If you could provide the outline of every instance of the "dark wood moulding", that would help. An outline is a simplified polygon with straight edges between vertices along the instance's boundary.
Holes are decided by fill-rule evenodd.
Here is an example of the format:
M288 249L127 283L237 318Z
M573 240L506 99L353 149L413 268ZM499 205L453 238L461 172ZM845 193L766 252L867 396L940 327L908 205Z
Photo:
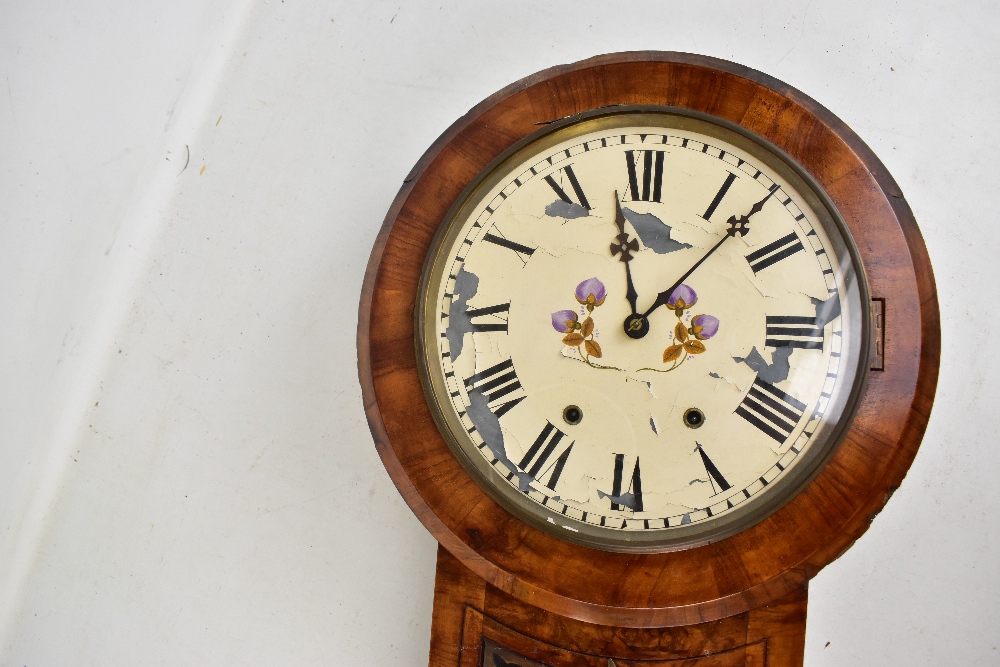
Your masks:
M936 291L928 255L915 220L896 183L872 151L840 119L801 92L760 72L718 59L670 52L636 52L608 55L546 70L513 84L473 108L430 147L404 181L374 245L361 294L358 336L359 373L367 417L382 461L410 508L456 561L507 600L583 623L643 629L693 625L727 619L799 594L804 610L806 582L859 538L901 482L916 453L929 416L938 375L940 332ZM491 160L544 123L592 109L621 104L679 107L709 114L741 126L772 142L796 160L831 197L857 244L872 296L884 300L884 370L872 372L855 420L832 458L803 491L772 515L739 534L711 544L662 553L613 553L570 544L524 524L492 500L455 459L436 427L421 386L414 337L414 312L422 270L438 226L462 191Z

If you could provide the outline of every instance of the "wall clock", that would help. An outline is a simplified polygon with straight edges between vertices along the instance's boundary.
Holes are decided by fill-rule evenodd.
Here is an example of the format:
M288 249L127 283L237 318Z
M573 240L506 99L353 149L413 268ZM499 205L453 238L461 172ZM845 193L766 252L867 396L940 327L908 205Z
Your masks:
M869 148L829 111L785 84L734 63L686 54L645 52L608 55L544 71L501 90L456 122L416 164L392 206L371 255L360 307L359 370L368 418L382 461L411 508L440 542L430 661L432 665L662 665L801 665L808 580L861 535L901 481L915 454L933 401L939 357L938 306L929 260L914 219L895 183Z

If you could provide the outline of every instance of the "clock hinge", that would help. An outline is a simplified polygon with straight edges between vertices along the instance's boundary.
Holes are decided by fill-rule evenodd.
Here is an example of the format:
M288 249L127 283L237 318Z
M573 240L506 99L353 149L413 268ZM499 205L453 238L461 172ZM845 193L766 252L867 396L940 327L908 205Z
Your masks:
M877 297L873 297L871 312L873 329L871 363L871 370L875 370L880 371L884 370L885 353L884 352L885 330L885 298Z

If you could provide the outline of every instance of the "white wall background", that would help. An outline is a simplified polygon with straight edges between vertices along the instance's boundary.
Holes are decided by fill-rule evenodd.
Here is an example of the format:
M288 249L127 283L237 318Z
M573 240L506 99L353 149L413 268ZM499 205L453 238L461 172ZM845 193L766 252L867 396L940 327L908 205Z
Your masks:
M999 473L1000 461L996 342L1000 227L995 198L1000 106L1000 5L990 2L806 2L763 0L700 2L302 2L294 0L200 1L0 0L0 663L7 665L426 665L436 545L404 505L378 460L362 413L354 339L363 269L384 214L410 166L449 124L490 93L537 70L606 52L641 49L690 51L738 61L797 86L839 115L876 151L902 186L927 240L941 298L944 346L937 402L923 446L903 486L859 543L811 585L806 664L831 666L1000 665Z

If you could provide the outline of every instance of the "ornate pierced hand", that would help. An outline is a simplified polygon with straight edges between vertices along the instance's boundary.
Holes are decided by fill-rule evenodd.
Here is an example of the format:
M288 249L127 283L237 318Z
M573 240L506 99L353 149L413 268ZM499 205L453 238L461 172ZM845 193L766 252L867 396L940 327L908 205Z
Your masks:
M749 233L749 218L762 210L764 204L774 193L778 188L774 185L763 199L755 203L747 214L739 217L731 216L727 222L729 226L724 236L700 259L666 290L660 292L651 306L641 316L646 319L658 306L667 304L673 294L692 273L713 254L719 249L728 238L738 235L742 237Z
M611 256L617 256L625 265L627 287L626 297L631 307L631 313L625 320L623 326L626 334L633 338L641 338L648 330L648 325L645 318L637 315L637 303L638 295L634 285L630 270L630 262L633 258L632 253L639 251L639 242L635 239L631 239L624 229L626 220L620 206L618 192L615 190L616 217L615 223L619 230L614 242L610 246Z

